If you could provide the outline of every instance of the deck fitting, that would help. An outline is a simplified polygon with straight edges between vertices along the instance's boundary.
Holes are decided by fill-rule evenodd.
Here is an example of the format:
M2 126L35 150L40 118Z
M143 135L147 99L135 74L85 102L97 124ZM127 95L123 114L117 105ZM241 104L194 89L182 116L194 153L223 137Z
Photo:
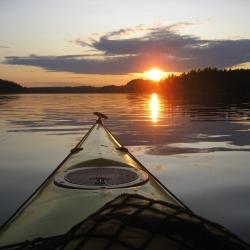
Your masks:
M116 149L123 152L128 153L130 151L124 146L123 146L116 148Z
M83 150L84 149L80 147L76 147L76 148L71 149L70 153L73 154L78 153L78 152Z

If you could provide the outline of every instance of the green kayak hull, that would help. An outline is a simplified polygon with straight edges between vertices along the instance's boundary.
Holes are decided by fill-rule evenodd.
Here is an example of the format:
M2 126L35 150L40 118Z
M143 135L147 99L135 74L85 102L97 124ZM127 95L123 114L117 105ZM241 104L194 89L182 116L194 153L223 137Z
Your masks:
M32 240L36 238L45 238L64 234L73 226L89 216L105 204L123 193L138 194L158 200L166 201L175 205L184 207L185 206L144 167L126 148L122 146L106 127L102 123L100 118L92 127L83 138L64 160L33 194L1 228L0 235L0 246L7 245Z

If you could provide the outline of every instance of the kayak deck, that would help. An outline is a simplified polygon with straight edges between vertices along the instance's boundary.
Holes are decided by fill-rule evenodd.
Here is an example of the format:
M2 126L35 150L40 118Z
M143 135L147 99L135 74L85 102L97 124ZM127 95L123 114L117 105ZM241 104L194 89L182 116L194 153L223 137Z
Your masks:
M165 201L178 206L183 206L181 202L179 201L122 146L103 125L100 121L93 126L85 136L60 165L2 228L0 232L0 246L31 240L40 237L44 238L63 234L69 230L72 226L78 223L108 202L120 195L125 193L138 194L155 199ZM127 176L125 179L124 174Z

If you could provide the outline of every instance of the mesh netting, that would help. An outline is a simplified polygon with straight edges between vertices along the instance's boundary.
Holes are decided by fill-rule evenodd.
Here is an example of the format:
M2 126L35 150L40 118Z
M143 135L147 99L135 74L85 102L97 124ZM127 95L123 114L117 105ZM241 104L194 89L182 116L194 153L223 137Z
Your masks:
M65 250L74 249L89 249L93 250L97 249L122 250L134 249L138 250L145 249L159 249L182 250L242 250L250 249L248 245L220 225L213 223L194 214L190 210L176 206L166 202L153 200L139 195L131 195L125 194L120 196L108 203L102 208L82 222L73 227L69 232L61 237L42 242L32 246L33 241L11 249L61 249Z

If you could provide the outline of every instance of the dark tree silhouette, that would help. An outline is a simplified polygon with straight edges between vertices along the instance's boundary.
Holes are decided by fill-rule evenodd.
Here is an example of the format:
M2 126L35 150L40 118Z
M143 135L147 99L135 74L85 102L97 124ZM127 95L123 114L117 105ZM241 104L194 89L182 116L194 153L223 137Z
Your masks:
M24 92L25 88L18 84L13 82L1 79L0 80L0 93L17 93Z

